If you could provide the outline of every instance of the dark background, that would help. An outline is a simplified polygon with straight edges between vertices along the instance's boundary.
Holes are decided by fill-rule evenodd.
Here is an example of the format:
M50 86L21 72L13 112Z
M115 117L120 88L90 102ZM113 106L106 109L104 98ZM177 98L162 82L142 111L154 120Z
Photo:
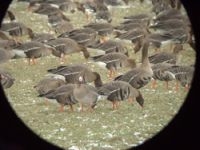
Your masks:
M196 63L196 68L192 86L187 98L179 112L173 120L169 124L169 125L153 138L147 141L143 144L133 149L138 150L143 149L153 150L174 149L172 150L194 149L198 150L200 147L198 143L199 136L200 120L199 114L200 110L199 105L200 98L198 94L200 91L200 79L199 66L200 58L199 54L200 26L200 2L197 0L181 0L190 18L192 23L196 41L196 52L197 56ZM26 127L24 123L17 117L15 113L10 106L6 99L1 86L0 87L0 150L30 150L34 149L43 150L54 150L61 149L57 147L50 144L36 136L30 129ZM0 19L1 21L9 4L13 0L0 0Z

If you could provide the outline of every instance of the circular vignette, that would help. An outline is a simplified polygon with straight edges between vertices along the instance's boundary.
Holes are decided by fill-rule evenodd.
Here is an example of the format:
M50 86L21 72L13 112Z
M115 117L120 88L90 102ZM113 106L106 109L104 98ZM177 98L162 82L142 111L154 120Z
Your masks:
M196 57L195 73L193 79L193 83L191 88L184 103L180 109L178 113L167 126L151 139L146 141L141 145L133 149L166 149L171 148L176 149L184 147L191 148L197 148L197 143L198 145L197 139L193 138L199 131L198 127L197 118L196 120L198 102L196 98L197 94L195 90L199 85L200 82L197 82L199 78L199 53L197 50L196 53L197 59ZM20 120L15 113L8 102L1 86L0 87L0 92L1 96L0 105L0 115L1 121L0 125L1 129L0 144L0 149L16 150L20 150L29 149L29 150L38 148L44 150L46 149L51 150L61 149L41 139ZM188 1L184 0L181 0L186 10L191 21L195 36L196 42L196 49L199 49L199 31L200 21L196 18L200 13L197 6L199 6L197 1L193 0ZM0 22L4 16L5 12L12 0L8 0L1 3L0 8Z

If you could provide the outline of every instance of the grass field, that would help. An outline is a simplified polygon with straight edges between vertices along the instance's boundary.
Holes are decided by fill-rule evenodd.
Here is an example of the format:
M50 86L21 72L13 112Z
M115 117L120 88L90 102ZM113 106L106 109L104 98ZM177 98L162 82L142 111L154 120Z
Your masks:
M4 90L9 97L9 101L19 117L23 120L25 124L29 127L38 135L44 139L65 149L72 147L75 148L91 150L102 149L123 149L143 143L145 140L150 138L164 128L177 113L184 101L187 94L182 87L177 93L174 90L175 81L170 83L170 90L166 90L163 82L158 82L158 86L156 90L151 89L151 84L149 84L140 90L145 100L144 108L143 109L136 103L132 105L125 101L122 102L119 109L115 111L111 110L111 103L106 100L101 100L93 113L86 112L80 113L78 110L78 104L75 112L70 112L68 107L65 107L65 111L62 113L58 111L59 105L56 101L52 101L46 106L43 98L37 98L37 92L32 88L47 74L46 70L59 65L59 60L53 56L49 56L38 60L36 65L29 66L26 59L22 59L12 60L2 66L12 73L16 80L14 85L9 89ZM35 32L48 32L47 20L46 17L30 13L25 11L27 4L14 2L10 9L14 11L18 20L31 27ZM113 20L112 24L115 25L122 21L123 16L139 13L149 13L151 9L151 5L145 3L141 5L137 2L133 2L134 6L130 8L124 9L117 8L113 10ZM107 74L107 70L103 70L99 67L86 61L81 54L74 54L68 57L66 64L75 63L84 63L101 74L103 82L108 82ZM189 65L195 63L195 53L188 45L184 45L185 50L182 54L181 64ZM66 15L70 17L75 28L87 23L84 14L77 12L74 14L66 13ZM130 47L131 57L136 59L138 63L140 60L140 53L134 55ZM121 74L128 69L122 69L117 73ZM150 48L150 54L154 52L154 50ZM24 36L24 40L28 39Z

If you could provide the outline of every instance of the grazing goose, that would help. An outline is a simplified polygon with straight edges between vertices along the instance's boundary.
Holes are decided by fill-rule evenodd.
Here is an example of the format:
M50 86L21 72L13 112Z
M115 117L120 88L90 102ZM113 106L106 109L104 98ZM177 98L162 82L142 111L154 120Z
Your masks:
M168 9L164 11L163 11L153 18L153 19L155 22L159 21L163 21L171 19L182 19L183 17L183 16L180 11L179 11L175 9Z
M70 38L74 40L79 44L84 46L87 47L90 45L92 45L97 39L96 34L90 34L84 33L81 33L77 34L70 34L69 37Z
M111 52L113 53L104 54L106 55L100 55L91 57L89 58L95 62L97 62L97 64L102 65L103 62L104 67L106 67L109 71L108 77L111 78L115 76L116 72L116 70L123 67L128 67L133 68L137 65L136 64L134 59L131 59L125 55L121 53L115 52Z
M59 87L60 87L60 86L65 84L65 81L63 79L54 77L48 77L47 79L47 77L43 79L38 82L34 87L34 89L38 92L39 96L42 95L44 95L50 91L51 91Z
M116 80L125 81L132 85L134 88L138 89L145 86L146 85L151 81L153 75L153 71L150 64L148 57L148 53L149 41L147 40L145 40L144 44L143 42L142 53L142 64L139 66L133 69L132 69L124 74L119 76L114 79Z
M126 56L130 56L128 54L128 50L123 42L115 40L109 40L103 43L97 43L90 46L88 47L98 49L97 52L98 54L99 50L101 50L100 54L103 50L104 55L105 54L113 52L119 52L125 54Z
M187 22L185 20L175 19L169 19L169 20L158 22L157 22L154 24L149 26L149 28L152 28L156 30L167 31L181 28L186 29L188 26Z
M47 41L55 39L55 36L53 34L45 33L34 33L32 29L28 29L28 33L31 40L34 41L44 43L49 42Z
M5 90L6 89L9 88L14 84L15 78L13 78L11 74L7 71L1 68L0 71L0 80L1 84Z
M73 26L70 22L66 21L63 21L59 23L55 26L53 28L56 34L58 34L58 35L63 33L68 32L72 30L73 30L74 27Z
M106 96L108 100L112 102L112 108L113 110L118 108L119 104L119 102L124 100L129 99L129 103L130 102L132 103L135 98L137 102L138 102L141 107L143 107L144 100L142 95L141 95L140 91L132 87L129 83L122 81L111 81L101 86L98 90L98 94L101 95Z
M112 34L114 27L109 23L90 23L90 24L83 26L86 28L91 28L95 30L98 34L100 37L101 42L103 42L107 41L110 34Z
M87 48L79 44L74 40L69 38L56 38L58 39L51 40L48 42L46 43L56 49L52 52L53 55L61 58L61 63L65 62L64 61L64 56L67 55L74 53L83 52L83 54L86 59L89 58L90 55L88 51L87 52Z
M0 29L5 32L8 32L11 37L13 37L17 44L18 40L19 42L19 37L24 36L22 35L27 35L28 33L28 27L23 24L24 23L18 22L11 22L7 23L2 23L1 27Z
M82 112L83 110L83 106L85 105L89 106L89 110L92 111L93 111L95 106L96 106L99 95L97 89L94 87L90 85L84 84L86 81L84 81L84 77L82 75L80 76L79 76L78 80L78 84L76 86L73 91L73 95L76 100L77 100L80 105L81 109Z
M82 74L85 82L87 83L94 82L95 87L100 87L102 84L101 75L100 77L99 73L91 71L87 66L79 64L72 64L74 65L60 66L59 67L47 70L49 72L54 74L58 74L64 76L66 81L66 83L77 83L78 79L80 75L81 74Z
M14 52L12 50L8 49L7 50L5 49L1 49L0 47L0 64L7 62L9 60L15 56Z
M76 86L75 84L70 84L70 83L66 85L62 85L49 91L46 93L39 95L39 97L44 97L50 99L56 99L56 101L60 104L60 108L59 111L62 112L64 111L64 107L65 105L69 105L70 106L70 110L73 111L74 111L73 107L72 105L76 104L78 101L74 98L73 93L73 91Z
M169 89L169 87L168 82L171 81L175 80L176 78L175 79L175 74L172 73L172 71L171 73L169 69L174 66L173 64L162 62L164 63L159 63L155 64L152 66L153 74L153 79L154 79L152 83L152 88L155 89L156 87L156 80L165 81L166 85L166 88Z
M176 85L176 91L178 91L179 85L178 86L179 82L187 91L190 88L193 77L194 71L195 69L193 65L189 66L175 66L170 68L169 71L171 71L174 75L175 73L176 82L177 80Z
M36 58L44 57L50 55L52 53L53 49L53 48L47 45L45 45L39 42L33 41L29 42L27 42L20 45L14 48L13 50L15 53L15 57L13 58L19 58L24 57L28 58L28 61L29 65L34 64L36 64L35 59Z
M97 11L95 15L95 22L99 22L98 23L102 22L106 22L111 23L112 21L112 16L110 12L109 11L99 10L101 11Z
M94 29L90 28L76 28L78 29L74 29L68 32L65 32L59 35L58 38L66 38L70 36L81 34L83 33L88 34L93 37L94 36L98 35L97 34L97 33Z
M48 16L48 23L51 27L55 27L59 24L64 21L70 22L70 19L65 16L61 11L60 13L50 14Z
M28 7L28 9L32 11L34 13L42 15L50 15L60 13L61 11L59 8L55 7L54 7L51 5L46 3L42 3L38 5L36 5L32 3L30 3Z
M165 62L167 63L176 64L179 59L180 53L183 49L183 45L181 44L176 44L173 50L173 53L165 52L159 52L153 55L149 56L149 59L150 63L154 64L159 63Z
M9 39L7 40L0 40L0 48L7 50L10 50L17 46L18 46L22 43L16 43L15 40Z

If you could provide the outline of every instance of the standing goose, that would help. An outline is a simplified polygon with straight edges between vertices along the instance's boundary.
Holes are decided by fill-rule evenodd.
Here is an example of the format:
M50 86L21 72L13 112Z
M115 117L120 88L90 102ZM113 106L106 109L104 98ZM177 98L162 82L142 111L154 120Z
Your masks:
M36 64L35 59L38 58L47 56L51 54L53 50L53 48L43 44L39 42L33 41L29 42L27 42L20 45L16 47L15 47L13 51L15 52L15 58L21 57L25 57L29 59L28 60L29 65L34 64Z
M148 52L149 42L150 41L146 40L145 41L142 48L142 64L139 66L127 72L126 73L115 78L115 80L118 80L125 81L132 85L134 88L138 89L145 86L147 84L151 81L153 75L153 71L150 64L148 57Z
M60 104L60 108L59 111L62 112L64 111L64 107L65 105L69 105L70 106L70 110L73 111L74 109L73 110L73 105L77 103L78 101L74 98L73 93L73 91L76 86L75 84L70 84L70 83L66 85L62 85L56 88L51 90L46 93L39 95L39 97L45 97L49 99L56 99L56 101Z
M111 78L116 75L116 70L123 67L128 67L133 68L137 65L136 64L134 59L131 59L124 54L116 52L111 52L113 53L108 53L104 55L94 56L89 59L94 60L92 61L97 62L97 64L102 65L103 62L103 64L109 71L108 77Z
M84 84L85 83L84 78L82 75L80 76L79 76L78 80L78 84L76 86L73 91L73 95L76 100L77 100L80 105L81 109L82 112L83 110L83 106L85 105L89 106L88 110L93 111L95 106L96 106L97 101L99 96L98 92L96 88L90 85Z
M80 64L72 64L74 65L60 66L59 67L47 70L49 72L54 74L58 74L64 76L66 81L66 83L77 83L77 82L79 78L81 72L84 79L85 82L88 83L94 82L95 87L100 87L102 84L101 75L100 77L99 73L91 71L87 66Z
M64 61L64 56L70 54L74 53L83 52L84 57L87 59L90 55L88 51L87 52L87 48L79 44L75 41L73 39L67 38L58 38L54 40L50 40L47 44L51 46L56 49L51 53L54 55L61 58L61 63L65 62Z
M156 80L165 81L166 85L166 88L169 89L168 82L171 81L175 80L176 78L175 79L175 74L170 71L170 68L174 66L173 64L162 62L164 63L159 63L155 64L152 66L153 74L153 79L154 79L152 84L152 88L154 88L155 90L156 84Z
M112 102L112 108L113 110L118 108L119 104L119 102L124 100L129 99L129 102L133 102L134 98L138 102L141 107L143 107L144 100L142 95L141 95L140 91L132 87L129 83L122 81L112 81L110 82L105 84L101 86L98 90L98 94L101 95L106 96L108 100Z

